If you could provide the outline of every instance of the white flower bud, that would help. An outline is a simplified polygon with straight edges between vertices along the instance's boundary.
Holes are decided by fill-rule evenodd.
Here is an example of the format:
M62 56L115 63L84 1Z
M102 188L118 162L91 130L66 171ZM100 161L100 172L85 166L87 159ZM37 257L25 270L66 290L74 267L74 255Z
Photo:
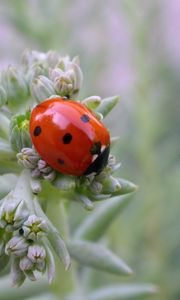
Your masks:
M31 175L34 179L35 178L41 177L41 173L39 169L38 170L38 166L37 168L33 169L31 173Z
M39 154L33 149L31 148L24 148L20 151L22 152L17 153L16 158L17 156L18 163L22 166L29 169L34 169L36 167L37 163L40 158Z
M31 245L33 246L29 246L27 256L33 263L41 263L46 257L46 253L45 248L39 245Z
M51 80L44 76L41 75L33 79L31 84L30 89L32 96L38 101L36 102L41 102L51 96L56 94L55 90L53 86L53 82Z
M10 255L12 254L18 257L22 257L27 251L29 245L26 240L23 237L15 236L13 238L9 240L10 241L6 244L5 251L6 255Z
M56 172L54 170L52 171L48 174L47 175L43 175L43 177L44 179L50 181L48 182L53 182L55 180L56 176Z
M79 60L77 65L76 60L75 58L73 61L70 61L69 57L66 57L61 59L61 60L55 68L51 70L50 71L49 75L54 84L54 87L57 93L62 96L66 96L68 97L76 95L79 91L82 85L83 75L82 77L82 72L79 66Z
M36 216L37 215L30 215L28 219L24 223L22 228L23 230L23 235L28 239L30 239L34 241L38 240L40 238L47 233L48 229L47 222L41 218Z
M46 55L46 59L48 63L49 66L53 68L56 66L60 59L61 58L58 52L54 51L50 50L52 51L48 51Z
M93 181L90 187L91 188L91 192L96 193L94 194L98 194L101 193L102 189L102 184L100 182L94 181Z
M26 205L23 199L16 198L12 195L11 197L10 193L6 198L4 198L3 202L0 208L0 227L3 228L7 227L8 232L9 231L13 230L13 228L15 229L19 228L24 221L27 217L29 213Z
M46 57L46 54L41 52L35 51L33 51L29 49L25 49L25 50L22 55L22 63L24 67L30 67L30 65L34 64L36 62L40 61L42 61L40 62L45 61Z
M26 81L25 82L24 74L22 73L17 69L15 67L9 66L7 70L2 73L2 82L4 87L7 94L8 99L9 103L10 104L14 106L21 104L23 100L27 97L28 97L28 89Z
M51 69L49 72L50 79L54 82L56 79L62 76L63 76L64 72L59 68L54 68L56 69Z
M33 266L33 262L27 257L26 256L22 258L21 257L20 264L19 265L21 270L24 271L30 270Z

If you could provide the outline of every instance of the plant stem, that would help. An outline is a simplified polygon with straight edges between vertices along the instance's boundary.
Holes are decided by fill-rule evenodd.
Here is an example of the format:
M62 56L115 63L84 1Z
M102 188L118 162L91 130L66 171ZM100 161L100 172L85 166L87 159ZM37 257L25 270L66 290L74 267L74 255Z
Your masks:
M63 266L60 263L58 258L56 256L56 275L54 283L52 284L55 294L58 294L59 298L73 292L77 289L77 281L75 271L75 265L71 263L69 270L65 271ZM66 242L69 238L69 232L67 216L64 201L53 201L53 206L52 203L48 202L47 213L48 217L53 223L56 227L60 234Z

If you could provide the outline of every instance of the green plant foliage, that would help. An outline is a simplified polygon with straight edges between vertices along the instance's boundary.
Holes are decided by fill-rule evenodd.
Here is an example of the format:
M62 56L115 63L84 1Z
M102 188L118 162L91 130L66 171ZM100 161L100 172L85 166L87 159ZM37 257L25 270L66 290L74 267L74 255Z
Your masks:
M84 241L76 240L78 241L73 241L68 243L68 249L70 254L72 258L76 260L81 264L100 270L112 273L118 275L130 275L132 274L132 270L118 257L109 250L101 245L95 243Z
M84 220L84 221L76 230L74 234L77 239L86 239L91 241L95 241L101 238L106 232L106 231L110 225L120 213L128 204L131 198L129 197L115 197L117 198L112 198L111 200L99 205L94 212Z
M135 285L126 285L112 286L108 286L108 287L96 290L91 294L90 295L89 300L102 300L100 299L107 300L127 300L125 299L134 300L138 300L145 299L143 298L152 294L156 293L156 287L152 285L144 284L137 284Z

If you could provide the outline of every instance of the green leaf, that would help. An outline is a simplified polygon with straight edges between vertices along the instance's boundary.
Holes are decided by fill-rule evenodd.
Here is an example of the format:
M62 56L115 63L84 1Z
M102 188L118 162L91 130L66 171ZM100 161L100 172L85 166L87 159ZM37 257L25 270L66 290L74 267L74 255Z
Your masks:
M0 176L0 198L2 198L6 196L15 186L17 182L17 178L18 179L16 175L12 174L5 174Z
M113 196L120 195L122 195L130 193L137 191L138 187L138 186L131 182L125 179L120 178L116 178L118 181L121 187L119 191L113 193Z
M93 243L79 240L80 241L73 241L68 243L68 249L71 256L73 258L81 264L87 266L100 270L114 274L121 275L128 275L132 274L132 271L122 260L109 250L103 246L98 244Z
M25 280L25 276L22 270L20 269L19 264L19 258L13 257L11 264L11 274L13 286L17 286L17 287L21 286L24 282Z
M5 90L1 85L0 88L0 109L3 105L7 104L7 94Z
M35 296L31 297L26 298L26 300L58 300L58 297L57 297L51 293L44 293L40 294L34 297Z
M80 239L85 239L94 241L97 240L102 237L102 236L106 231L109 226L119 214L122 210L129 202L130 198L124 197L117 197L109 200L104 203L99 205L100 206L95 209L95 211L90 214L85 220L77 229L75 233L75 238Z
M24 147L31 147L31 140L29 131L29 127L30 111L28 111L24 114L22 114L16 115L11 118L10 127L10 141L12 149L17 152L22 151L20 150Z
M119 100L119 96L114 96L110 97L102 99L101 103L96 110L96 112L100 113L105 117L114 107L118 102Z
M2 162L7 159L9 160L13 160L15 158L15 154L12 150L8 142L1 138L0 139L0 163L2 160Z
M48 280L49 284L51 284L55 276L55 262L54 257L50 248L47 242L46 243L46 247L45 245L46 249L47 256L46 260L47 268L47 272Z
M43 293L48 293L50 290L50 288L48 284L47 285L47 280L45 281L44 279L39 281L35 282L26 281L21 287L22 288L16 288L12 287L12 284L9 276L7 276L0 279L0 300L5 300L14 299L23 300L27 298L27 295L31 295L31 297L38 295L38 296Z
M132 300L137 300L144 299L145 296L148 296L153 294L157 292L157 290L155 286L151 284L127 284L125 285L114 285L98 289L91 293L88 298L90 300L122 300L127 300L125 299Z
M48 235L48 238L53 248L57 255L60 259L64 265L66 270L69 268L70 264L70 259L69 254L66 247L65 243L56 230L55 229L54 231L55 227L53 229L51 226L51 231Z
M66 271L69 268L70 264L71 263L69 254L66 246L58 231L54 225L52 224L43 211L37 199L35 196L34 201L36 213L46 220L46 221L48 225L49 232L48 233L48 238L50 242L50 243L57 255L60 259L65 267Z
M1 257L0 255L0 273L4 270L9 262L10 257L6 255L2 255Z
M8 139L9 137L9 129L10 121L1 111L0 113L0 136L3 138Z
M86 98L81 102L88 107L88 108L93 110L97 108L100 104L101 102L101 98L98 96L93 96Z

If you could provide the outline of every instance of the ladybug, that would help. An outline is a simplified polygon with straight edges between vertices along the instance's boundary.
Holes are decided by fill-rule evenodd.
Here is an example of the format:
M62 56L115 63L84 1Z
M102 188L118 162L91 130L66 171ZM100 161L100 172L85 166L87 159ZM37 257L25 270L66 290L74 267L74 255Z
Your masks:
M54 169L64 174L74 175L77 176L88 175L92 173L99 174L107 164L110 148L110 136L108 131L102 123L98 120L93 112L84 105L77 101L60 98L52 98L44 101L39 104L32 110L30 120L30 133L33 145L42 158Z

